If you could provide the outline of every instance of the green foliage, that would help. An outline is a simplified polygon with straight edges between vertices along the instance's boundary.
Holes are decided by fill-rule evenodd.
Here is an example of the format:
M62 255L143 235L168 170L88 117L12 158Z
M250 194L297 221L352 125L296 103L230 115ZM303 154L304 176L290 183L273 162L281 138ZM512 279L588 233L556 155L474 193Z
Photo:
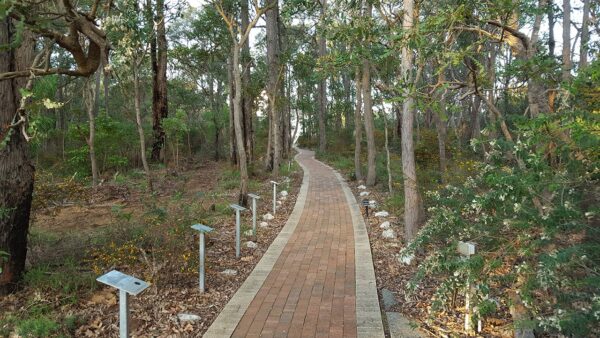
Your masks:
M184 111L180 110L177 110L174 116L163 119L163 126L167 135L167 139L176 144L179 145L183 140L184 135L189 131L188 119Z
M39 316L21 321L17 327L17 332L23 337L32 337L30 338L39 337L47 337L51 335L56 332L59 328L59 324L47 317L43 316Z
M125 170L129 164L129 154L139 149L136 138L131 136L136 134L135 124L132 122L119 120L115 118L105 115L101 115L96 118L95 129L96 127L95 148L96 156L101 171L113 170ZM68 137L74 140L79 140L79 146L67 151L68 158L66 163L70 171L77 172L91 173L89 154L89 149L85 141L89 132L89 126L87 122L80 124L74 124L69 126Z
M89 273L80 273L78 264L72 259L67 259L59 269L51 265L46 264L38 265L30 269L25 275L24 279L28 286L36 289L61 293L68 296L74 295L77 291L90 291L95 290L96 286L95 277Z
M413 254L419 249L424 249L427 254L409 288L415 290L425 276L440 276L433 309L442 310L449 302L453 290L465 287L467 280L477 285L474 303L478 307L480 316L488 316L497 310L495 299L502 299L505 304L510 302L509 297L497 290L518 289L521 298L534 317L534 324L541 330L554 334L559 333L580 337L596 334L600 317L600 254L600 230L593 225L600 210L598 206L589 202L599 178L597 171L600 161L596 155L600 145L600 139L578 123L582 113L564 111L562 115L545 116L517 123L518 141L514 144L493 140L486 145L488 162L479 166L477 175L456 186L449 185L440 191L428 193L433 206L429 208L430 218L413 242L403 251L402 255ZM464 261L456 251L457 241L476 241L477 254ZM572 131L575 143L557 143L554 135L558 129ZM504 160L507 151L515 158L522 158L526 166L521 167ZM557 147L553 157L546 157L550 147ZM536 206L536 200L542 200L543 210Z

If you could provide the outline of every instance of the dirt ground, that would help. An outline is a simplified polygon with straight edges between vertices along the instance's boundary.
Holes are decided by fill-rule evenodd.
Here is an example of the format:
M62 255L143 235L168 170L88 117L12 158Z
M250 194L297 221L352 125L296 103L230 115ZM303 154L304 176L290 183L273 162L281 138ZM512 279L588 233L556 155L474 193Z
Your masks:
M71 182L51 183L37 191L33 223L31 229L33 235L28 264L30 271L48 264L51 268L42 272L42 282L27 282L22 291L0 299L0 336L18 337L19 326L28 318L46 318L59 324L60 328L51 331L50 337L114 337L118 335L118 314L117 291L92 281L101 274L116 269L150 282L151 287L140 295L131 299L131 332L133 337L198 337L205 331L255 266L285 223L293 208L302 178L302 170L296 165L287 176L290 182L284 185L289 194L278 209L274 220L269 221L267 227L257 227L257 237L247 233L242 236L242 250L240 259L235 257L235 216L227 205L237 202L237 181L227 163L206 162L176 173L166 170L155 173L155 192L151 194L141 188L140 182L106 183L96 189L79 187ZM207 235L206 278L207 291L201 294L198 289L197 259L197 235L188 227L195 222L204 222L216 230ZM250 191L263 197L258 204L258 223L262 222L262 215L271 212L271 189L269 176L263 174L251 180ZM64 257L75 257L74 268L68 272L87 277L87 282L73 290L67 290L54 282L67 264ZM242 232L251 228L251 212L247 211L242 214ZM188 321L179 319L181 314L192 314L200 317L196 320ZM257 243L255 250L246 246L247 240ZM107 233L109 237L100 244L94 242ZM227 269L236 270L235 275L222 274ZM44 310L34 313L38 307Z
M409 266L398 261L398 255L404 245L402 215L390 213L389 217L376 217L372 214L385 208L379 207L367 217L364 208L362 212L366 224L372 251L380 303L383 308L382 290L387 289L393 293L398 303L388 310L388 312L400 312L421 328L421 332L432 337L467 337L464 333L464 295L457 295L454 308L448 308L445 312L433 314L430 311L430 305L439 281L434 279L427 279L419 285L417 290L411 294L407 290L407 285L414 276L423 257L417 256ZM498 314L497 318L488 318L483 324L483 330L476 337L512 337L512 323L507 312L503 311ZM385 221L389 221L396 235L396 239L389 239L383 238L380 226ZM389 194L370 187L368 199L380 202L387 200ZM364 198L359 196L362 190L358 189L359 183L349 182L358 202ZM504 310L508 310L505 305Z

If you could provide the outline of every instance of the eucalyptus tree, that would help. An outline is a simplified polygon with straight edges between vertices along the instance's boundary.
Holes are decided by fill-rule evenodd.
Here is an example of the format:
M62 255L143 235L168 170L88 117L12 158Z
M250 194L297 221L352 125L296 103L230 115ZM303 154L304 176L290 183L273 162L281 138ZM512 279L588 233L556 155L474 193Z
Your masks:
M590 0L583 0L582 20L581 33L580 54L579 68L587 67L588 63L589 44L590 38Z
M34 168L29 155L28 142L31 138L28 132L28 103L35 78L39 76L58 74L87 77L97 71L101 63L108 65L109 43L104 32L97 24L97 20L104 10L101 0L96 0L90 3L73 5L70 0L48 1L22 1L10 0L4 2L0 8L0 252L5 252L9 255L0 259L0 294L14 291L24 271L27 249L27 241L34 181ZM53 66L50 56L50 47L55 44L66 51L73 57L74 67ZM36 42L40 41L45 40L44 48L36 50Z
M144 5L137 0L122 0L115 4L119 14L111 16L107 20L107 31L111 35L113 43L113 50L112 59L115 72L120 74L120 80L130 78L133 84L133 96L135 116L135 121L137 129L140 147L140 156L146 177L148 190L153 191L153 185L152 174L146 156L146 144L145 135L143 127L142 106L142 97L143 91L141 79L143 75L143 69L144 63L147 59L150 41L153 36L153 28L142 10ZM119 84L123 86L124 82Z
M242 205L247 205L248 179L247 157L242 126L242 83L240 67L240 53L243 45L249 37L251 29L255 26L260 18L269 8L269 6L260 7L258 1L253 0L254 14L247 26L246 29L242 29L233 11L229 8L221 1L213 3L226 25L230 35L232 44L232 56L231 60L232 64L232 75L234 87L233 100L233 124L235 133L236 149L238 157L238 164L240 171L240 184L239 203Z
M318 105L319 136L319 151L324 153L327 143L326 131L327 109L327 92L326 88L327 82L327 77L322 77L319 82L317 91ZM325 30L325 23L327 11L327 0L319 0L320 5L321 7L320 22L322 29L321 33L317 36L318 46L318 55L320 59L323 59L327 53Z
M269 125L266 160L266 166L267 170L271 170L274 176L278 176L280 163L282 154L282 139L281 134L282 130L281 119L282 102L283 97L280 90L283 85L283 71L284 67L281 63L281 48L280 25L278 0L273 0L268 4L269 8L266 13L266 22L267 74L267 87L268 105Z
M164 154L165 132L162 125L162 120L168 117L167 77L167 54L168 48L166 36L166 25L165 4L164 0L156 0L155 7L156 12L152 19L153 23L153 27L156 27L155 34L151 35L151 58L153 74L153 93L152 108L154 140L152 147L151 158L155 161L159 161L164 159ZM147 9L150 13L154 13L152 10L151 0L147 0Z
M402 132L401 136L402 150L402 164L404 195L404 220L405 240L410 241L415 237L418 227L420 207L414 149L413 128L415 116L415 99L414 95L415 77L413 67L414 55L408 40L402 45L401 66L401 75L405 87L403 95ZM419 13L415 13L414 0L403 0L403 10L402 31L405 36L410 36L414 27L415 21Z
M563 63L562 74L562 81L566 82L570 81L571 77L572 64L571 49L571 0L563 0L563 7L562 30L562 59Z
M373 186L376 182L376 149L374 133L375 128L374 124L371 81L371 73L370 69L371 65L369 59L371 56L369 52L368 55L363 55L361 72L362 78L362 84L361 84L363 108L365 132L367 140L367 167L366 186ZM364 0L364 13L363 13L366 23L366 28L371 25L370 19L372 15L372 5L368 0ZM370 34L366 33L366 40L364 42L368 51Z

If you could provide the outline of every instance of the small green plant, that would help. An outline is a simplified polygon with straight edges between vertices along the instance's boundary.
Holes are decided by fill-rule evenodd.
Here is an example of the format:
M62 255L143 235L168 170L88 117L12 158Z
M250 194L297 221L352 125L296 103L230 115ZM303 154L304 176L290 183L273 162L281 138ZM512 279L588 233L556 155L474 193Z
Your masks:
M32 268L26 273L24 278L27 285L35 289L59 292L67 296L73 295L79 291L91 291L96 288L95 277L89 273L83 273L79 271L79 266L74 259L66 259L63 265L58 268L51 265L39 265Z
M17 331L21 336L26 337L47 337L56 332L59 328L59 324L45 316L38 316L40 317L29 318L22 321L17 324Z
M130 222L132 218L133 214L132 212L125 212L122 206L118 205L114 205L111 209L112 214L114 215L117 220L121 221Z
M68 331L73 332L77 329L80 324L80 319L78 316L74 315L70 315L70 316L65 317L64 321L64 325Z

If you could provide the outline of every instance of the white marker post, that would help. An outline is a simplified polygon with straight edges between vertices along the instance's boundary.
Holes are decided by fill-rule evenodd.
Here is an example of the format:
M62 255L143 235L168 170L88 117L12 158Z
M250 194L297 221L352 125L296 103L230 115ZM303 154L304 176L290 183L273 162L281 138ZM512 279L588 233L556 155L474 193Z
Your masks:
M257 195L253 194L248 194L248 198L249 196L252 200L252 225L253 235L256 236L256 200L261 198Z
M275 216L276 212L276 201L277 189L277 185L279 185L279 183L274 181L271 181L271 183L273 186L273 213Z
M136 296L147 288L149 284L132 276L130 276L116 270L113 270L97 278L97 281L115 288L119 290L119 337L122 338L129 338L129 301L128 296L131 295Z
M465 297L465 308L466 312L465 317L465 322L464 326L467 333L472 331L471 318L470 300L472 292L472 286L467 278L467 289ZM476 244L472 242L466 242L458 241L458 251L465 259L469 259L471 255L475 254ZM478 323L478 327L481 327L481 323Z
M196 224L191 226L191 228L199 232L199 285L200 291L202 294L205 290L205 233L209 233L209 232L213 231L213 228L200 224Z
M247 209L243 207L236 204L230 204L230 207L234 209L236 212L236 257L239 258L240 256L240 237L241 227L240 212L245 210Z

